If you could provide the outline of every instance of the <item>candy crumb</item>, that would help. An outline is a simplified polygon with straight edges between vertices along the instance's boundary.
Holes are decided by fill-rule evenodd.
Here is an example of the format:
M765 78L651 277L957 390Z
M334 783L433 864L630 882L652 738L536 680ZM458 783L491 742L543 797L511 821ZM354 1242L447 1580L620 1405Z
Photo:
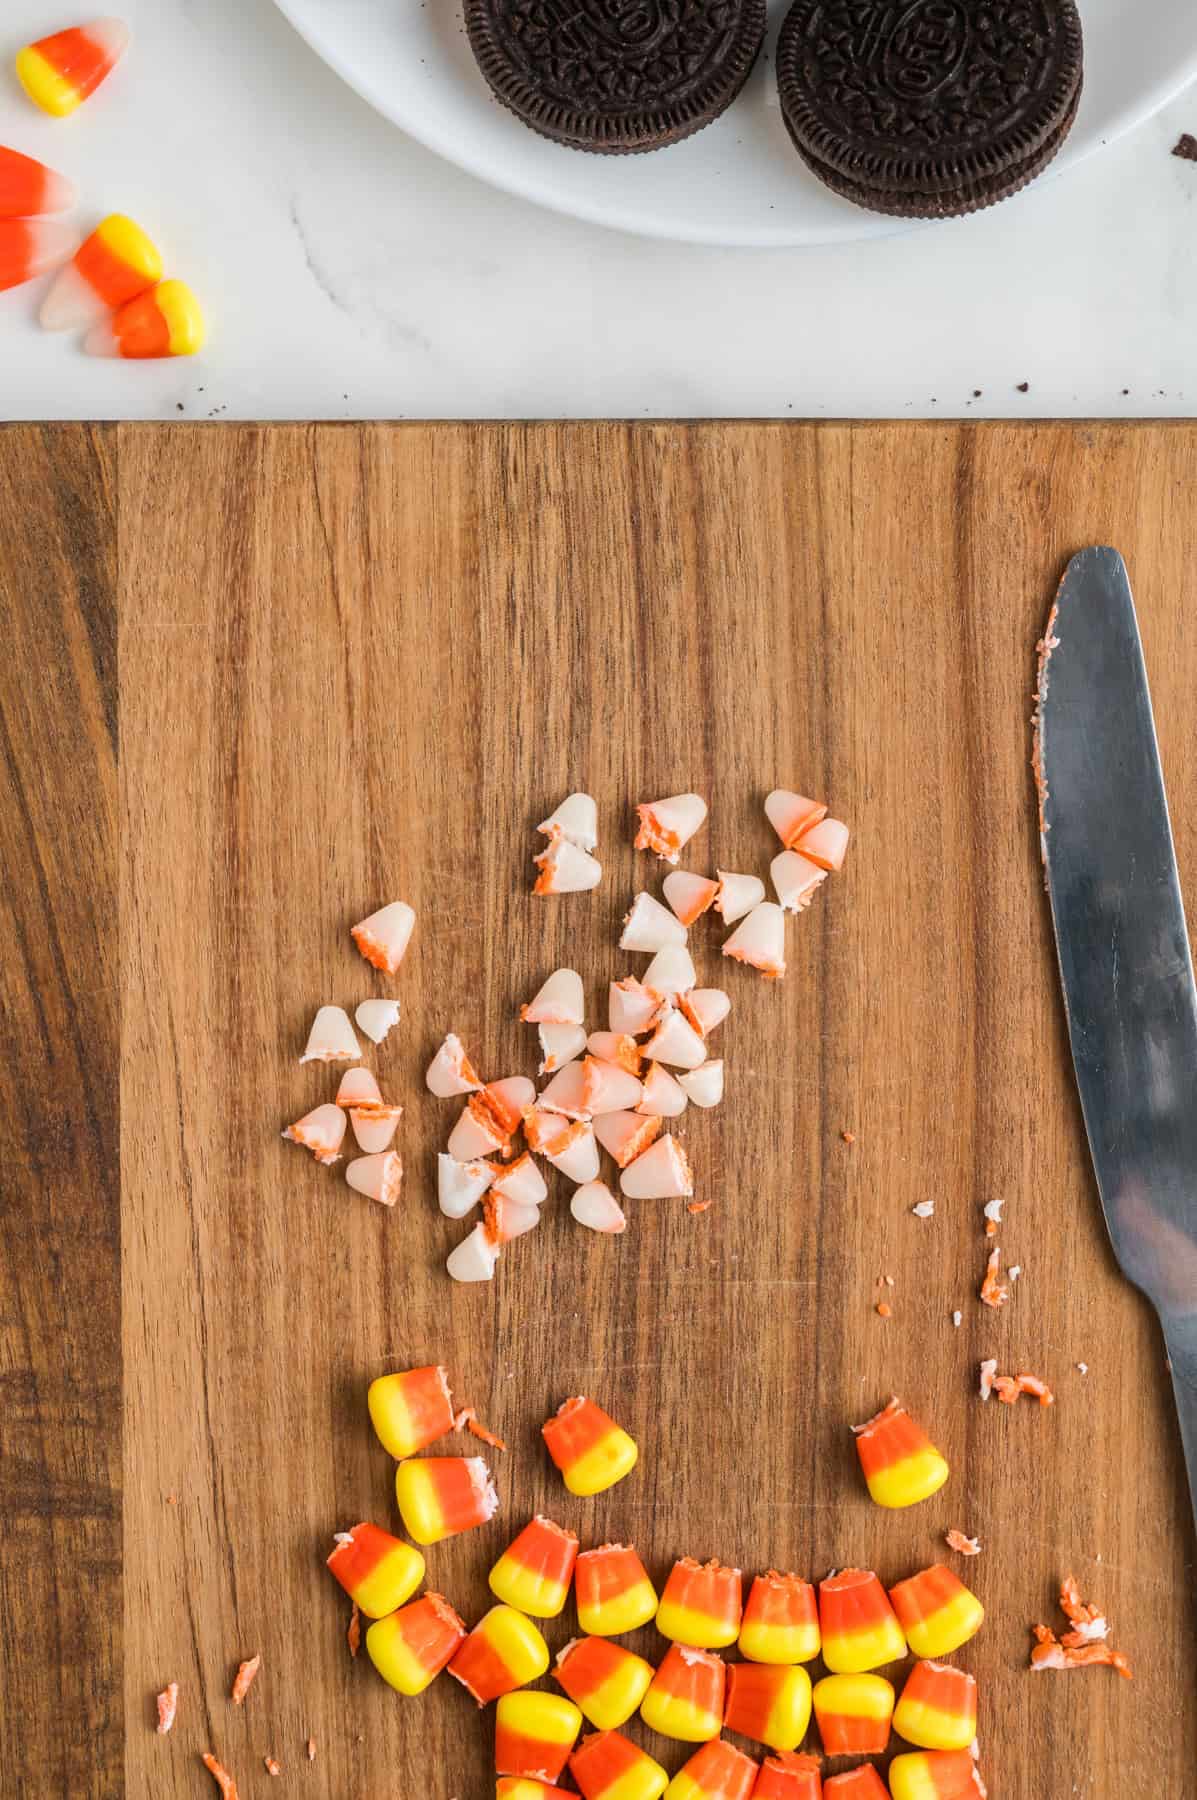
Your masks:
M1028 1394L1039 1400L1040 1405L1046 1407L1055 1404L1055 1396L1049 1386L1040 1378L1024 1371L1015 1376L991 1375L992 1389L1002 1403L1009 1405L1015 1404L1023 1393ZM982 1379L984 1384L984 1371L988 1364L982 1366Z
M1009 1288L1000 1280L1000 1269L1001 1251L996 1246L987 1259L986 1272L979 1291L981 1301L992 1308L997 1309L1005 1305L1009 1299Z
M231 1700L236 1705L242 1705L260 1669L262 1660L261 1655L257 1654L253 1658L240 1663L231 1690Z
M887 1301L882 1300L876 1303L876 1311L879 1316L886 1319L892 1316L892 1308Z
M1012 1265L1008 1271L1011 1284L1020 1278L1022 1272L1021 1265Z
M928 1199L915 1204L911 1209L913 1215L921 1219L931 1218L934 1214L935 1204L933 1200Z
M239 1800L236 1783L231 1775L211 1753L207 1752L202 1755L203 1764L215 1781L224 1800Z
M979 1388L980 1396L983 1401L988 1401L994 1389L997 1367L996 1358L982 1360L979 1367Z
M496 1449L507 1450L507 1445L503 1440L491 1432L479 1421L474 1409L466 1407L454 1418L454 1428L458 1430L464 1428L481 1441Z
M179 1684L171 1681L165 1689L156 1696L156 1702L158 1719L156 1730L159 1735L166 1735L172 1728L176 1718L179 1690Z
M710 1208L713 1203L709 1200L692 1201L687 1204L687 1212L692 1215L701 1213Z
M952 1527L945 1534L945 1541L952 1550L964 1556L975 1556L980 1554L982 1547L978 1538L969 1536Z
M360 1647L361 1635L361 1624L359 1606L354 1602L346 1636L348 1646L351 1657L356 1658Z
M176 1492L172 1491L165 1498L166 1504L173 1506L178 1506L178 1496Z
M852 1146L856 1141L855 1134L847 1130L842 1130L840 1134L842 1141L847 1145Z
M952 1323L955 1328L959 1328L962 1323L962 1312L957 1309L951 1314Z
M1036 1641L1030 1656L1030 1666L1034 1671L1065 1670L1085 1666L1104 1665L1113 1667L1125 1679L1132 1679L1132 1671L1126 1658L1108 1644L1108 1622L1098 1609L1082 1600L1075 1579L1068 1575L1061 1584L1059 1603L1072 1628L1059 1637L1047 1626L1038 1623L1031 1628Z
M986 1222L985 1226L986 1236L991 1237L995 1236L1001 1220L1002 1210L1004 1202L1001 1198L987 1202L983 1208L983 1215Z
M308 1737L306 1748L307 1758L309 1762L314 1762L316 1755L316 1742L314 1738Z
M1082 1375L1087 1375L1088 1371L1088 1365L1082 1361L1075 1364L1076 1370Z
M275 1777L282 1775L282 1768L278 1761L271 1755L266 1755L263 1759L265 1769L270 1776Z

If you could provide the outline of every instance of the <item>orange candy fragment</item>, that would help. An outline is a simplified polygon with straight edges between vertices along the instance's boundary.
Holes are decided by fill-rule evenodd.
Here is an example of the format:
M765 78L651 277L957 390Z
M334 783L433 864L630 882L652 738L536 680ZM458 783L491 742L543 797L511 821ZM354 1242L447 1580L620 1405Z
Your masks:
M751 1800L821 1800L823 1790L820 1761L815 1757L803 1754L784 1753L767 1757L761 1767Z
M854 1769L830 1778L824 1783L823 1794L825 1800L889 1800L886 1787L873 1764L863 1764Z

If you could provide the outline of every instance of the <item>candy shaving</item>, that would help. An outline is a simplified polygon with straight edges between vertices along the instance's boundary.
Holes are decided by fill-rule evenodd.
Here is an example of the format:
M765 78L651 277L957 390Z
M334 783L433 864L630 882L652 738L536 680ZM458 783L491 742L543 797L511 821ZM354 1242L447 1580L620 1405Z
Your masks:
M1007 1303L1010 1297L1009 1287L1001 1281L1000 1274L1001 1252L996 1246L987 1259L986 1272L979 1291L979 1297L983 1303L994 1309L999 1309Z
M351 1658L356 1658L360 1649L361 1637L361 1617L358 1605L354 1601L346 1635L346 1640Z
M262 1660L259 1654L248 1660L240 1663L231 1690L230 1697L234 1705L242 1705L260 1669Z
M476 1413L472 1407L465 1407L454 1418L454 1429L458 1430L465 1429L475 1437L493 1448L507 1450L506 1442L493 1433L480 1422Z
M267 1754L263 1759L265 1769L268 1774L273 1777L281 1776L282 1772L281 1764L271 1755Z
M1068 1575L1061 1584L1059 1603L1072 1628L1059 1636L1047 1626L1038 1624L1031 1627L1036 1643L1030 1654L1030 1666L1034 1671L1061 1670L1098 1665L1112 1666L1124 1679L1131 1679L1132 1671L1126 1658L1110 1646L1107 1640L1109 1628L1106 1618L1098 1609L1082 1600L1075 1579Z
M238 1790L234 1779L212 1753L203 1753L202 1758L204 1766L212 1776L218 1787L223 1800L239 1800Z
M978 1538L969 1536L953 1527L945 1533L945 1541L950 1549L963 1556L972 1557L980 1554L982 1547Z
M156 1732L160 1735L165 1735L170 1732L175 1722L177 1711L179 1692L179 1684L171 1681L165 1689L156 1696L157 1718Z

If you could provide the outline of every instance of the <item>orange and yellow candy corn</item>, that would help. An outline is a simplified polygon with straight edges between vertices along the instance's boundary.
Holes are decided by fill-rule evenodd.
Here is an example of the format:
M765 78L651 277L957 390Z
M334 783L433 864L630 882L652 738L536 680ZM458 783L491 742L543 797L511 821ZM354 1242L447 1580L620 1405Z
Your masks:
M591 1400L579 1395L565 1401L554 1417L544 1424L542 1432L552 1460L560 1471L570 1492L585 1497L605 1491L631 1472L638 1460L638 1449L634 1440Z
M825 1782L823 1790L824 1800L890 1800L885 1784L872 1764L866 1763L844 1773L831 1777Z
M20 50L16 59L16 73L31 100L44 112L62 118L74 112L109 75L124 55L130 39L130 30L122 20L108 17L52 34Z
M327 1559L327 1566L361 1612L371 1619L379 1619L403 1606L419 1588L425 1573L425 1560L413 1547L371 1523L360 1523L347 1533L339 1533L334 1550Z
M206 341L206 324L197 298L185 284L176 280L164 281L123 305L112 318L99 321L83 341L89 355L134 360L150 360L199 354Z
M37 217L69 210L76 202L75 188L67 179L38 161L4 145L0 145L0 219Z
M570 1698L576 1702L589 1722L601 1730L613 1730L624 1724L640 1706L654 1677L654 1670L646 1660L623 1647L599 1636L572 1640L558 1655L553 1673L556 1680Z
M811 1715L812 1691L809 1675L802 1666L783 1666L755 1663L738 1663L729 1667L724 1720L725 1728L779 1751L794 1751L805 1735Z
M429 1546L489 1521L498 1507L498 1497L485 1462L480 1458L447 1457L406 1460L396 1469L396 1498L407 1534L422 1546Z
M909 1507L935 1494L948 1479L950 1466L895 1397L880 1412L862 1426L853 1427L859 1459L872 1499L879 1505L890 1509Z
M423 1692L452 1659L467 1633L464 1623L441 1595L430 1593L371 1625L366 1632L366 1651L379 1674L394 1690L412 1697Z
M657 1613L657 1629L665 1636L678 1643L709 1649L726 1647L736 1642L742 1618L742 1583L740 1570L722 1565L714 1560L702 1565L688 1556L676 1562L668 1576Z
M610 1731L588 1735L570 1758L570 1771L585 1800L660 1800L669 1783L668 1773L656 1761L620 1733Z
M368 1410L377 1435L387 1452L399 1461L414 1454L454 1430L455 1417L446 1368L439 1366L428 1366L378 1377L371 1383L367 1396Z
M495 1749L496 1769L499 1774L529 1778L554 1783L562 1772L582 1726L582 1715L578 1707L569 1700L551 1693L537 1692L510 1692L500 1697L496 1713Z
M78 244L78 233L68 226L55 221L39 219L0 219L0 292L17 287L59 266L72 256Z
M901 1627L875 1572L847 1568L819 1583L819 1607L823 1658L830 1672L849 1675L870 1670L906 1655L906 1643Z
M899 1755L889 1764L888 1777L892 1800L981 1800L986 1791L969 1750L950 1752L919 1752Z
M813 1585L792 1573L783 1574L773 1570L754 1579L744 1610L738 1642L741 1655L752 1662L783 1665L807 1662L819 1654L820 1638L815 1591Z
M830 1675L816 1683L813 1694L813 1706L824 1750L829 1755L869 1755L883 1753L888 1744L895 1702L894 1689L888 1681L875 1674Z
M820 1800L823 1792L821 1766L817 1758L807 1755L786 1754L766 1758L760 1769L751 1800Z
M57 277L43 303L39 317L43 328L57 330L92 324L159 283L163 272L162 258L155 244L133 220L115 213L104 219Z
M673 1643L657 1669L640 1709L641 1717L648 1726L665 1736L688 1742L701 1742L719 1736L722 1724L727 1670L721 1658L708 1651Z
M466 1637L449 1665L449 1671L473 1696L480 1706L539 1678L549 1667L549 1652L542 1635L531 1621L511 1607L499 1605L490 1610Z
M890 1598L911 1649L917 1657L933 1659L948 1655L974 1636L984 1619L984 1609L977 1597L946 1566L934 1565L895 1585L890 1591Z
M496 1800L553 1800L562 1792L555 1785L526 1777L500 1777L496 1784Z
M578 1552L578 1540L575 1534L539 1514L519 1534L490 1571L489 1584L498 1599L536 1618L556 1618L564 1609Z
M908 1677L894 1713L894 1728L907 1741L923 1749L946 1751L968 1749L976 1735L977 1685L974 1677L964 1671L939 1662L919 1661Z
M723 1740L719 1739L703 1744L674 1777L667 1790L667 1800L750 1800L757 1774L757 1766L753 1759Z
M658 1595L635 1549L631 1545L608 1544L579 1554L575 1568L575 1596L579 1625L586 1634L597 1636L614 1636L632 1631L654 1619L658 1609Z

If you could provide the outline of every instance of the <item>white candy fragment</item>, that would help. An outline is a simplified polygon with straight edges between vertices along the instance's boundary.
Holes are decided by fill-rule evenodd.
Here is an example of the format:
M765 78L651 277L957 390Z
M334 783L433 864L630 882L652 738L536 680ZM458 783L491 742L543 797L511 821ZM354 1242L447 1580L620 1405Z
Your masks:
M497 1123L479 1102L472 1100L464 1109L449 1138L447 1147L449 1155L458 1162L469 1163L505 1147L507 1138Z
M430 1092L439 1097L446 1098L475 1091L481 1087L482 1083L469 1060L458 1037L450 1032L445 1039L429 1066L426 1075L426 1084Z
M653 1061L650 1065L643 1084L643 1096L636 1110L639 1114L663 1118L671 1118L679 1116L684 1112L688 1103L687 1093L675 1077L668 1073L659 1061Z
M569 795L536 829L551 840L558 834L585 852L593 852L597 845L597 808L594 800L588 793L576 792Z
M548 977L532 1000L520 1008L520 1019L527 1023L564 1024L581 1025L584 1019L584 991L580 975L571 968L559 968Z
M359 1029L376 1044L381 1043L400 1019L400 1003L392 999L369 999L361 1003L356 1009L354 1017Z
M697 978L692 959L685 945L668 945L655 955L642 976L644 985L670 998L674 997L693 988Z
M360 1149L367 1154L380 1153L390 1148L403 1110L402 1106L371 1105L373 1106L350 1108L349 1115L353 1134Z
M542 1056L538 1073L542 1075L553 1073L580 1055L586 1046L587 1035L583 1024L542 1024L537 1027Z
M583 1064L585 1109L589 1116L594 1117L607 1113L634 1109L643 1097L643 1088L639 1079L622 1067L588 1056Z
M744 916L766 898L765 884L756 876L718 870L719 890L713 907L729 925Z
M707 815L707 803L697 794L685 793L636 806L640 824L635 840L635 849L651 849L664 860L676 865L681 851L702 825Z
M561 1172L574 1182L580 1184L593 1180L598 1176L600 1165L599 1151L593 1127L589 1121L580 1121L571 1126L566 1135L545 1152L548 1160Z
M702 1108L710 1108L719 1104L723 1098L724 1086L724 1065L721 1058L708 1061L697 1069L683 1074L678 1078L679 1084L693 1103Z
M708 1035L725 1019L731 1008L731 997L723 990L715 988L709 989L693 989L682 995L679 1001L680 1008L689 1021L704 1038Z
M825 818L802 836L798 846L805 857L827 871L837 873L842 867L850 835L848 827L840 821L830 817Z
M1004 1199L995 1199L985 1203L983 1210L983 1217L996 1225L1002 1223L1002 1209L1004 1205Z
M673 870L664 877L663 890L668 904L682 923L688 927L712 905L719 891L719 882L687 871Z
M452 1279L464 1283L487 1281L492 1279L500 1250L489 1238L484 1225L478 1224L450 1254L446 1262L446 1269Z
M405 955L415 924L416 916L412 908L404 902L396 901L382 908L351 928L351 934L362 956L373 966L385 974L392 975L396 973Z
M544 1201L548 1191L544 1178L529 1152L525 1152L508 1166L497 1171L494 1176L492 1187L494 1193L521 1204L538 1205Z
M375 1077L368 1069L359 1066L346 1070L341 1079L336 1096L336 1104L347 1109L357 1106L382 1105L382 1095Z
M635 897L631 908L625 918L619 945L621 949L654 953L669 945L686 945L686 929L676 917L645 891L640 891Z
M360 1049L347 1013L340 1006L324 1005L318 1011L310 1031L305 1050L300 1059L301 1063L312 1061L328 1062L343 1061L357 1063L360 1058Z
M645 986L634 977L628 977L621 981L610 983L608 1020L610 1031L619 1034L636 1035L650 1029L659 1010L663 996Z
M787 790L774 790L765 798L764 809L767 817L785 848L789 849L806 833L819 823L827 814L827 806Z
M584 1065L579 1062L571 1062L555 1074L542 1092L537 1102L538 1107L554 1112L561 1113L572 1119L581 1119L589 1116L590 1111L587 1095L587 1083Z
M660 1129L660 1118L644 1116L636 1112L620 1112L602 1115L594 1123L594 1132L599 1143L614 1159L620 1168L626 1167L646 1148Z
M461 1162L442 1152L438 1157L438 1205L443 1215L455 1219L465 1217L478 1203L494 1179L494 1169L484 1160Z
M588 891L597 886L602 877L602 866L596 859L563 836L559 835L551 838L546 850L532 859L539 871L532 892L538 895Z
M596 1232L608 1234L620 1234L626 1229L626 1218L607 1185L598 1180L588 1182L577 1188L570 1201L570 1211L576 1221Z
M640 1199L686 1197L693 1195L693 1178L689 1163L681 1147L669 1133L654 1142L622 1171L620 1182L621 1190L627 1197Z
M540 1222L540 1208L535 1204L525 1203L500 1196L496 1199L493 1188L484 1201L484 1225L490 1241L499 1247L533 1230Z
M352 1160L346 1167L346 1179L350 1187L369 1198L389 1207L394 1205L399 1197L403 1171L401 1159L395 1151L368 1155Z
M326 1103L317 1107L283 1131L282 1136L310 1150L317 1161L323 1164L331 1164L339 1160L339 1152L346 1128L346 1115L343 1109L332 1103Z
M641 1052L632 1034L607 1031L590 1033L586 1041L586 1047L589 1053L600 1061L614 1064L638 1075L641 1063Z
M669 1009L645 1047L646 1058L686 1069L697 1069L707 1059L704 1041L679 1009Z
M808 908L818 887L827 877L825 871L796 851L782 851L771 863L770 872L777 898L783 910L799 912Z
M911 1209L913 1215L921 1219L931 1218L934 1214L935 1208L935 1200L927 1199L915 1204Z
M722 946L722 953L756 968L769 977L780 978L785 972L784 935L784 914L778 905L766 901L755 907L743 920Z
M997 1368L997 1359L986 1359L981 1362L979 1368L979 1386L980 1396L983 1401L988 1401L992 1394Z

